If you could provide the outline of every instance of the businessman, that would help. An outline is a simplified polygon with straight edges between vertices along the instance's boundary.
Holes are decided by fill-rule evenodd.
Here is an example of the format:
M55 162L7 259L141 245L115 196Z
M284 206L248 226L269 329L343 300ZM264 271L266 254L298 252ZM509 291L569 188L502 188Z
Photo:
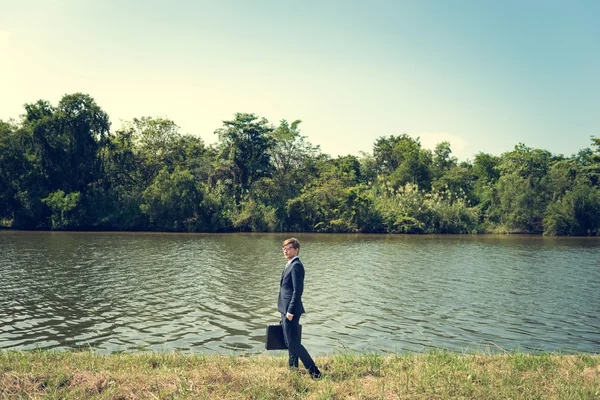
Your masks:
M300 246L299 241L293 237L284 241L282 247L283 253L288 262L282 273L280 288L278 299L278 310L282 316L282 322L284 338L286 344L288 348L289 358L289 367L293 369L298 368L298 357L300 359L309 373L314 378L320 378L322 374L305 348L301 343L301 339L299 333L299 321L301 316L305 311L301 299L304 287L304 281L305 273L303 265L298 257Z

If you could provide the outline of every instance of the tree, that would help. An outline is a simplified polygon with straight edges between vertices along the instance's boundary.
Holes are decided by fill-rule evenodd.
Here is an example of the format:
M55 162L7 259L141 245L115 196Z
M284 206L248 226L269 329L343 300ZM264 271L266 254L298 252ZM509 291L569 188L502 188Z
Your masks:
M77 216L75 210L79 204L81 196L80 192L75 192L66 194L61 190L57 190L44 199L42 200L52 211L51 217L52 229L63 229L78 225Z
M544 235L596 235L600 234L600 189L583 184L580 180L573 185L572 190L568 190L565 195L557 199L551 203L546 210L544 217Z
M12 124L0 120L0 227L3 219L12 222L15 210L20 206L16 196L19 188L19 177L23 174L25 163L24 154L19 147L18 143L17 128Z
M320 151L318 146L313 146L301 133L299 127L302 121L296 120L290 124L285 120L281 120L279 126L269 133L271 144L269 151L271 165L270 170L270 178L262 178L252 185L249 196L266 207L270 207L274 210L276 223L274 228L268 230L286 230L289 225L288 214L285 209L287 201L299 195L301 191L318 173L316 164ZM258 210L264 209L254 207Z
M473 195L473 188L475 180L472 171L472 167L468 164L459 166L457 165L451 167L447 170L438 178L434 181L433 186L436 191L447 193L454 197L459 197L467 200L470 202L477 202Z
M180 135L171 146L171 158L174 167L178 167L189 170L195 177L198 181L205 182L208 180L211 170L211 163L213 155L209 149L205 145L203 141L200 137L189 135Z
M203 192L197 185L193 176L189 171L176 168L172 174L165 168L160 171L155 180L144 192L141 207L142 212L147 215L150 221L155 228L171 231L189 230L187 231L207 230L206 216L202 207L203 197Z
M235 188L236 199L238 204L242 195L247 192L253 182L271 174L270 165L270 152L272 145L272 140L269 134L274 130L264 118L259 119L255 114L237 113L234 120L223 121L223 127L216 130L219 138L219 157L229 168Z
M492 220L500 223L504 229L528 232L543 232L543 218L550 196L546 178L552 158L550 153L544 150L532 149L522 144L518 144L513 151L502 154L496 167L500 175L494 187L493 199L488 210L488 215Z
M403 186L407 183L415 184L422 188L428 189L431 183L430 176L432 160L432 155L430 151L422 149L419 139L414 139L404 134L400 136L381 137L376 140L373 153L376 161L380 168L380 173L389 176L389 180L395 188Z
M360 164L360 176L362 181L370 186L376 182L378 173L378 168L377 161L374 156L366 152L360 152L360 156L359 160Z
M97 154L110 128L110 124L108 116L95 102L88 94L77 93L63 96L56 108L45 101L25 105L26 112L23 124L24 128L32 131L33 146L36 154L40 160L41 173L48 179L48 191L62 190L69 192L85 192L86 186L101 175L101 161Z
M530 148L521 143L512 151L502 154L500 161L496 167L502 175L514 174L527 179L532 179L534 184L540 183L547 173L552 156L548 151L544 150Z
M432 175L433 177L432 186L436 191L448 194L448 198L456 198L472 200L472 191L474 182L474 178L472 172L472 166L468 163L464 162L459 165L457 159L451 156L452 151L449 142L444 141L436 145L433 156Z
M286 207L288 216L287 220L289 230L302 230L322 232L357 232L360 228L356 223L362 216L361 211L364 198L351 189L355 183L354 171L347 172L340 169L332 159L322 159L319 163L319 174L307 185L303 188L302 192L298 197L288 200Z
M306 137L301 135L299 127L301 120L295 120L291 125L285 120L281 120L279 126L269 133L271 140L271 145L269 149L270 160L272 165L272 178L279 184L285 184L291 181L295 183L299 183L298 179L304 178L298 172L306 168L315 157L319 154L320 150L319 146L314 146L310 143L306 141Z
M49 203L41 201L60 190L64 193L80 193L82 201L89 186L100 180L102 175L102 159L98 156L111 126L108 117L89 95L78 93L63 96L56 107L46 101L40 100L35 103L25 105L25 113L11 140L17 146L21 167L11 171L15 201L13 227L31 229L51 226Z
M596 187L600 186L600 138L592 138L592 146L596 149L588 151L588 157L585 159L583 167L583 172L588 178L591 184Z
M481 152L476 154L474 162L472 171L477 181L480 181L488 183L495 183L498 179L500 175L499 171L496 167L499 162L499 158L495 156Z
M175 148L177 143L180 138L179 127L172 121L166 118L140 117L124 123L123 130L128 131L133 145L137 161L139 162L139 169L146 185L151 184L162 169L166 167L171 171L174 169Z
M600 188L597 181L600 176L600 140L592 138L593 146L598 147L595 152L589 149L583 150L569 159L556 160L551 164L548 174L548 186L551 193L551 201L544 214L544 235L598 235L600 231Z
M143 229L147 223L147 219L141 211L140 206L142 202L142 193L149 185L142 169L142 160L137 149L134 137L135 131L126 127L110 135L102 151L102 156L104 164L104 178L102 187L94 187L93 202L97 204L92 208L99 211L99 215L95 219L97 225L124 230L137 229Z
M433 158L432 173L434 179L442 177L445 173L458 164L458 160L454 157L451 156L452 150L449 142L444 141L437 144L434 150Z

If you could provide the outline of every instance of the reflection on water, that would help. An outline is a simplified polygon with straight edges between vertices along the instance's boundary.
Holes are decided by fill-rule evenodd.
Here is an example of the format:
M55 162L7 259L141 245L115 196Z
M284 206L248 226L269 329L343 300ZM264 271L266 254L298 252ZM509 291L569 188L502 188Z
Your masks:
M550 238L519 236L400 236L374 235L297 235L302 245L300 255L306 267L306 287L303 299L308 313L302 317L304 343L313 354L326 354L342 349L388 351L422 351L432 346L460 350L519 348L524 351L600 352L600 240L587 238ZM280 250L285 234L167 234L13 232L0 232L0 349L69 348L91 346L101 352L148 350L176 350L226 353L263 351L265 325L279 321L276 303L280 275L285 262Z

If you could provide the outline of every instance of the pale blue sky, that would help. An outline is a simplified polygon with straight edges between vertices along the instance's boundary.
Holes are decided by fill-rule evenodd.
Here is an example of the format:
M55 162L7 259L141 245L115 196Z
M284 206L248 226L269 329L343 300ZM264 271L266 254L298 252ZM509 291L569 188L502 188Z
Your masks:
M16 118L23 113L23 105L43 98L56 104L65 93L82 92L90 94L111 118L115 130L121 121L143 116L165 116L177 122L182 132L201 136L209 144L217 141L213 131L237 112L253 112L276 125L280 119L303 120L301 132L330 155L370 153L376 137L405 133L419 137L428 149L443 140L450 140L455 155L464 161L480 151L498 155L520 143L568 156L590 145L590 137L600 135L600 1L512 1L376 1L254 1L0 0L0 119Z

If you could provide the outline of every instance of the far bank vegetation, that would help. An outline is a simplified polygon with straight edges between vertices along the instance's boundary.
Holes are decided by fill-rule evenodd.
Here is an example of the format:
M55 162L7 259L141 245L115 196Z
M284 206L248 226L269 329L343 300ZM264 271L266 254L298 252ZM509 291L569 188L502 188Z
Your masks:
M600 231L600 139L592 137L591 146L569 156L558 155L521 144L499 156L479 152L472 160L460 162L454 157L449 142L440 142L433 151L423 148L419 140L403 134L378 137L371 150L358 157L350 155L331 157L307 141L300 131L301 121L272 123L256 115L239 113L215 130L219 142L207 146L199 137L182 134L175 122L164 118L140 117L125 123L120 129L112 131L109 117L89 94L76 93L64 96L56 106L42 100L25 105L25 112L19 121L0 121L0 226L19 229L88 230L140 230L206 232L250 232L471 233L503 232L540 233L548 235L598 235Z

